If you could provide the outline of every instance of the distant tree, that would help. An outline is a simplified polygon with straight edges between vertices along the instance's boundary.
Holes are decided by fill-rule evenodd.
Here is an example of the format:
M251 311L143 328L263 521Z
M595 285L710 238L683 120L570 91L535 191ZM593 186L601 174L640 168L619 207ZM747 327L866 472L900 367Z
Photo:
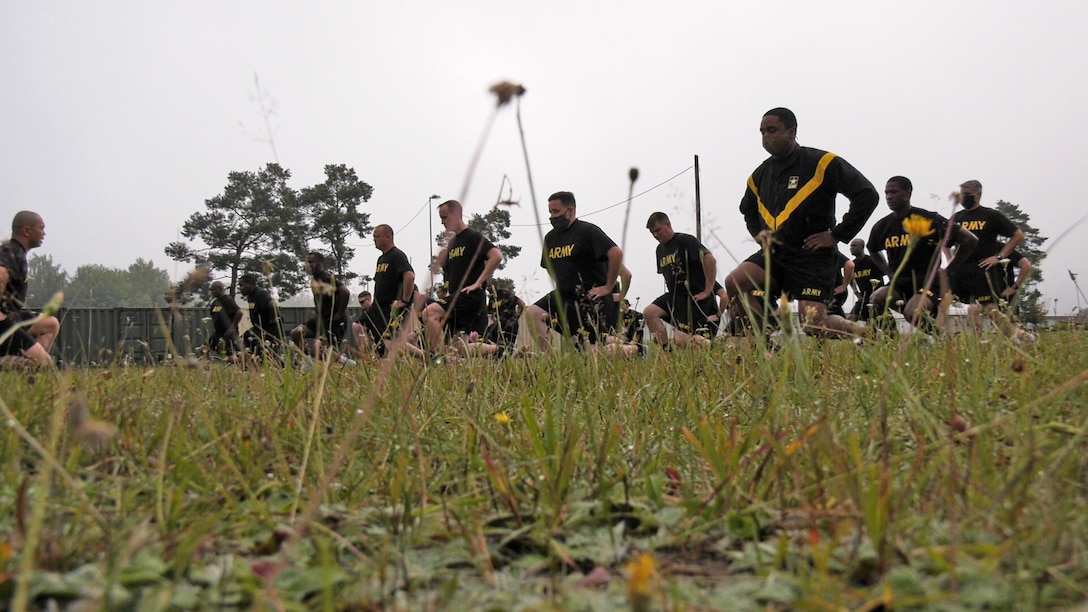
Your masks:
M484 215L474 213L466 223L471 228L480 232L502 252L504 257L498 268L503 269L508 261L519 256L523 247L514 245L502 244L503 240L508 240L512 235L509 229L511 222L511 216L508 210L504 208L493 207Z
M138 259L126 269L111 268L96 264L80 266L67 286L64 305L70 307L105 307L144 308L166 305L163 297L171 287L167 271L154 267L152 262Z
M128 291L126 286L127 275L124 270L108 267L98 264L88 264L78 267L69 284L65 298L65 306L72 307L121 307L126 300Z
M513 293L516 293L515 288L515 284L513 280L509 278L501 277L495 277L496 284L501 288L508 290Z
M347 282L359 276L348 269L356 251L346 243L352 235L363 239L372 229L369 223L369 214L360 211L360 206L369 200L374 188L359 179L354 170L342 164L324 166L326 178L324 183L305 188L300 193L299 200L303 213L311 231L311 238L319 241L331 257L327 266L342 282Z
M1043 278L1041 264L1047 254L1041 247L1049 240L1036 228L1030 224L1030 216L1021 210L1019 206L1003 200L999 200L994 207L1015 223L1025 235L1024 240L1018 245L1017 250L1031 262L1033 267L1033 272L1023 288L1020 299L1020 318L1024 321L1030 323L1040 323L1046 311L1042 298L1042 294L1037 287Z
M164 297L171 287L169 275L166 270L155 267L152 261L148 261L138 258L126 271L127 277L126 282L130 292L126 298L129 303L122 303L121 306L129 306L148 305L161 307L167 304Z
M27 293L27 306L36 309L44 307L53 296L59 291L64 291L69 282L68 273L61 268L59 264L55 264L51 255L35 255L28 257L28 273L30 280Z
M164 250L171 259L207 266L210 270L226 272L229 279L231 296L235 294L238 277L244 272L269 273L273 284L285 295L293 295L302 290L306 282L304 262L308 232L303 215L298 206L298 195L287 183L291 173L273 162L258 172L230 172L223 193L205 201L206 211L194 213L184 224L181 235L190 240L198 239L204 245L196 247L187 242L173 242Z

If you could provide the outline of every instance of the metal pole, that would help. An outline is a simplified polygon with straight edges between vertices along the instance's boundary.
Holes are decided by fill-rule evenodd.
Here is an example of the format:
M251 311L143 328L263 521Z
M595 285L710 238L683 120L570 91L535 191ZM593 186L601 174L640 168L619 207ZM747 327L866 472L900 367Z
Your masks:
M694 154L695 193L696 221L696 236L698 241L702 243L701 230L701 202L700 179L699 156Z
M429 272L434 261L433 245L435 241L433 231L433 200L437 199L441 196L433 195L428 198L428 239L430 259L429 259L427 268Z

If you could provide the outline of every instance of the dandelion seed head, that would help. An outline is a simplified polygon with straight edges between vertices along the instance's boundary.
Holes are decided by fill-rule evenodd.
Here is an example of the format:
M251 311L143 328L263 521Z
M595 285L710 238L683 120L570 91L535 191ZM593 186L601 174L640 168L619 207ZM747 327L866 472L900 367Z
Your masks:
M495 95L497 99L497 107L501 107L509 103L513 98L522 96L526 93L526 89L522 85L512 83L508 81L503 81L490 86L489 91Z
M1011 365L1013 371L1017 373L1021 373L1024 371L1026 363L1024 357L1021 355L1017 355L1014 359Z

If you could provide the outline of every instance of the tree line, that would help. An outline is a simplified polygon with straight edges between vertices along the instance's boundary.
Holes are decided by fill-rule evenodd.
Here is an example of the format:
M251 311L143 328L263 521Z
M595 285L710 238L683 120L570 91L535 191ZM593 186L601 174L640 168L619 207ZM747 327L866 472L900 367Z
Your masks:
M301 189L289 186L291 172L275 163L269 163L261 170L229 172L224 192L205 201L205 210L194 213L184 222L181 233L186 240L172 242L165 249L165 254L175 260L222 273L228 279L233 297L238 278L249 271L267 279L285 297L296 295L309 283L304 259L309 250L321 250L326 256L326 267L346 283L359 276L348 267L356 252L347 242L353 235L363 238L372 230L368 215L360 207L372 197L373 187L358 178L354 170L342 164L325 165L325 182ZM184 294L190 287L182 287L178 294Z
M232 297L238 277L252 271L267 280L283 300L296 295L309 285L304 256L311 250L321 251L326 257L326 267L346 284L358 278L369 280L368 276L353 272L350 267L357 252L348 242L355 237L365 239L373 230L368 213L361 210L373 194L373 187L360 179L354 169L342 164L325 165L325 182L298 190L290 186L291 172L275 163L268 163L262 170L229 172L224 192L205 201L205 210L192 214L183 224L181 235L188 240L171 242L164 251L173 260L193 264L228 278ZM517 257L521 247L500 243L511 237L509 211L494 208L484 215L472 215L467 225L482 232L503 251L505 258ZM191 300L207 283L182 283L175 287L175 299L183 302Z
M28 273L31 280L28 287L27 303L30 308L42 308L58 292L64 291L64 307L108 307L139 308L161 306L167 303L172 288L168 272L154 266L153 262L140 259L126 268L112 268L97 264L80 265L71 276L58 264L54 263L52 255L35 255L28 257Z
M194 264L198 271L173 284L168 272L141 258L126 268L112 268L97 264L82 265L71 275L48 255L31 255L28 260L29 276L28 307L41 309L59 290L65 293L65 307L109 307L142 308L178 304L197 306L208 303L208 285L216 278L229 279L232 296L239 276L250 271L268 280L282 300L288 299L310 286L304 257L311 249L325 253L327 266L346 284L356 279L369 280L368 276L353 272L349 267L357 252L348 244L353 237L366 238L372 231L369 214L360 209L372 197L373 187L358 178L356 171L342 164L325 166L325 181L299 190L289 186L290 171L271 162L258 171L230 172L223 192L205 201L204 210L189 215L180 233L188 240L169 243L164 252L174 260ZM485 234L509 259L519 255L522 247L501 243L510 238L510 212L494 207L484 215L473 214L467 225ZM499 280L513 289L509 278Z

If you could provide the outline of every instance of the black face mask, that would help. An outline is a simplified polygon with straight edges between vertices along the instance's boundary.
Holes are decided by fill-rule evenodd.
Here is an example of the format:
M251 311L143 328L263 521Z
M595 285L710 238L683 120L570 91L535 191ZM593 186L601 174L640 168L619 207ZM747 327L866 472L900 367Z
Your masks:
M964 209L970 209L974 207L976 203L974 195L970 194L964 194L962 200L962 205Z
M570 222L564 215L559 217L550 217L550 222L552 226L556 230L561 231L566 229L570 226Z

